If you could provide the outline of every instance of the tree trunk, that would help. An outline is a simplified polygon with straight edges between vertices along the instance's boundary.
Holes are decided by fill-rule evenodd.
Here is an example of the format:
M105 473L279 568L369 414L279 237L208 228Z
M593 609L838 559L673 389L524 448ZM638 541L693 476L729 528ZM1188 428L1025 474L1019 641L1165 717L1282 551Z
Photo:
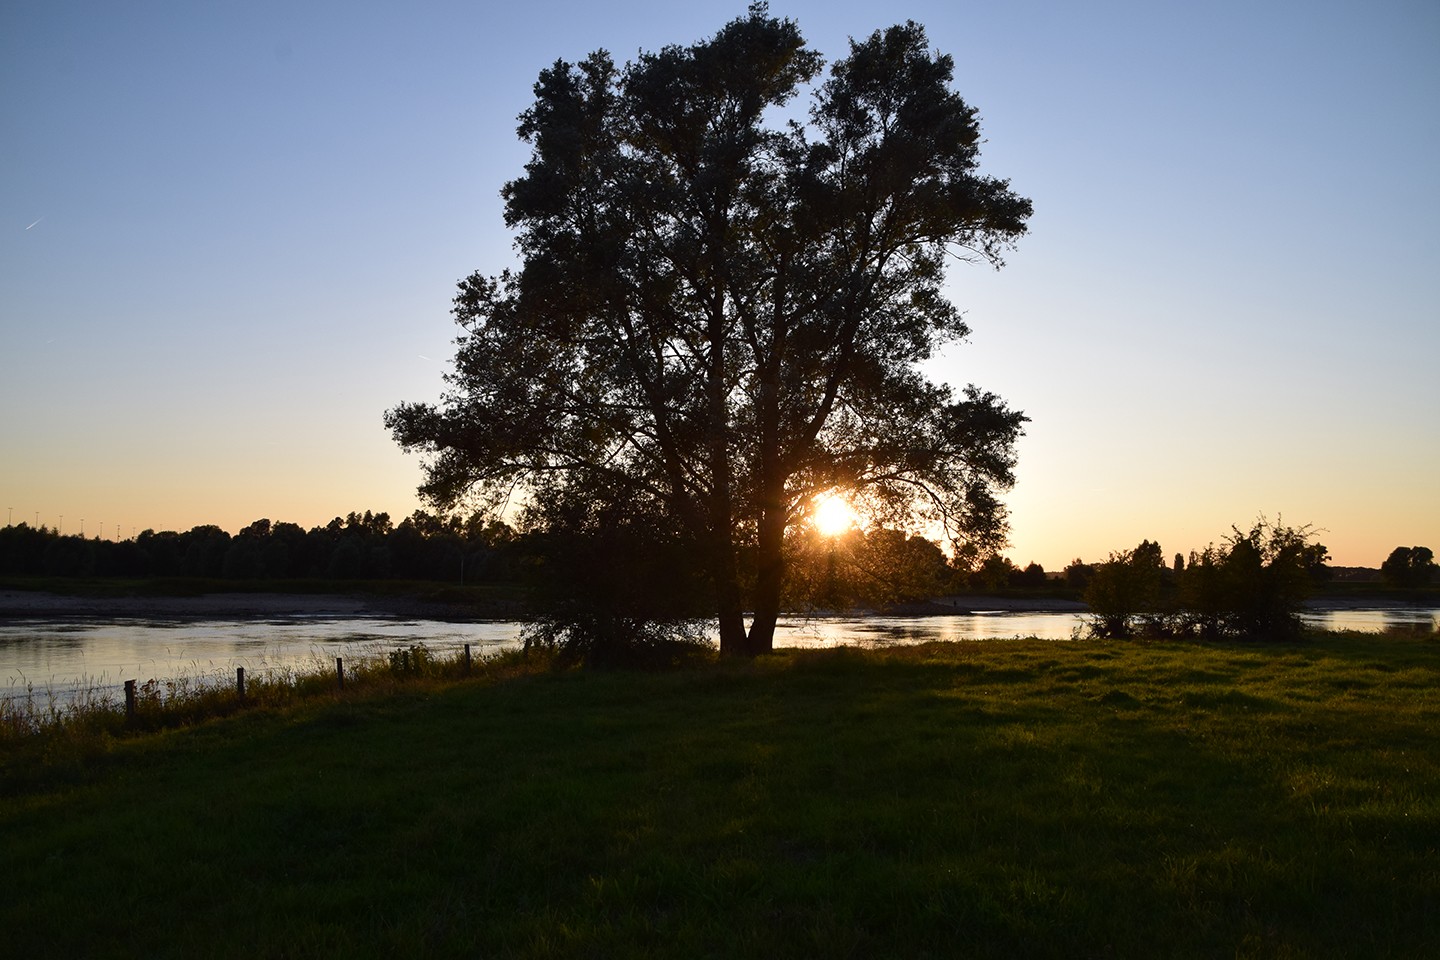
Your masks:
M759 525L757 547L757 574L754 618L750 631L748 647L752 656L773 651L774 634L779 612L784 575L783 543L785 524L785 510L778 502L766 506Z
M750 656L748 644L749 640L744 625L743 612L738 585L733 581L720 585L719 612L720 652L723 657Z
M744 623L743 593L741 589L737 559L734 546L727 532L715 535L711 550L714 561L713 571L717 593L720 640L720 651L722 656L749 656L748 639Z

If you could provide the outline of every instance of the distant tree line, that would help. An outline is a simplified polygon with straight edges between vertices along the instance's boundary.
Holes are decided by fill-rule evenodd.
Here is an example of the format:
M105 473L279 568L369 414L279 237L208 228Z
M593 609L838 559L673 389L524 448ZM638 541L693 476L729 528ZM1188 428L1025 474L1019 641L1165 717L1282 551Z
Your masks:
M408 580L454 582L527 582L558 606L581 600L614 609L617 624L632 625L645 617L687 617L710 602L709 587L693 570L688 544L624 513L621 505L570 506L571 511L606 513L601 517L573 517L551 510L541 525L532 518L519 529L479 515L448 515L419 511L395 524L386 512L353 512L308 530L294 523L258 519L233 535L215 525L200 525L183 532L146 530L128 540L106 540L21 524L0 528L0 577L194 578L241 581L330 580ZM951 593L1025 591L1056 586L1038 563L1020 567L1001 556L949 558L934 540L892 529L853 530L841 537L826 537L807 527L791 531L786 547L792 565L784 593L787 609L840 609L909 603ZM752 576L753 562L742 556L742 571Z
M125 541L110 541L21 524L0 528L0 575L14 577L196 578L237 581L338 580L403 580L466 583L524 582L559 624L590 618L595 643L625 646L642 624L684 622L701 614L712 600L712 586L695 569L689 543L614 504L570 505L582 517L549 510L546 525L526 521L519 530L480 514L446 515L418 510L395 525L387 513L353 512L307 530L293 523L257 520L233 535L212 524L182 532L147 530ZM1292 632L1301 602L1331 574L1326 546L1313 541L1309 528L1293 528L1260 520L1248 531L1235 530L1222 543L1167 560L1159 544L1148 540L1095 564L1076 559L1054 576L1036 562L1022 567L1001 555L948 554L926 537L882 527L828 538L807 525L789 531L784 606L790 610L880 609L960 593L1056 593L1084 599L1094 612L1096 633L1120 637L1141 634L1213 636ZM1429 547L1396 547L1378 573L1393 588L1418 589L1436 581L1437 565ZM753 576L753 558L742 557L742 576Z
M62 534L53 529L20 524L0 529L0 575L22 577L202 578L240 581L318 579L393 579L447 581L502 581L515 579L526 546L508 525L478 517L446 516L418 511L395 525L387 513L353 513L307 530L293 523L258 519L234 535L215 525L201 525L184 532L149 530L122 542Z

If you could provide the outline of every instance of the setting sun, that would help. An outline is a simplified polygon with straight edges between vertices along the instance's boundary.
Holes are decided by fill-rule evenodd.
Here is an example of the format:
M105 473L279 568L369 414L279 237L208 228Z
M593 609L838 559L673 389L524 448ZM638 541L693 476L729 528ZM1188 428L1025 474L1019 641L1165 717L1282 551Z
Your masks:
M858 515L848 501L836 494L825 494L815 498L811 521L816 530L824 536L837 536L858 525Z

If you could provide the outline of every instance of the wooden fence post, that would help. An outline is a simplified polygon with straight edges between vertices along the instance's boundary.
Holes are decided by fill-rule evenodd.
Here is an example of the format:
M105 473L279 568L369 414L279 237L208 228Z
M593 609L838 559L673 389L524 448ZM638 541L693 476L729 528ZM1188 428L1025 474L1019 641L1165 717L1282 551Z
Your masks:
M238 698L242 703L245 699L245 667L237 667L237 690Z
M464 646L464 671L467 675L471 672L472 666L472 662L471 645L467 642Z
M336 670L338 689L343 691L344 687L344 680L343 663L342 658L336 657Z
M128 721L134 721L136 713L136 680L131 679L124 682L125 702L126 717Z

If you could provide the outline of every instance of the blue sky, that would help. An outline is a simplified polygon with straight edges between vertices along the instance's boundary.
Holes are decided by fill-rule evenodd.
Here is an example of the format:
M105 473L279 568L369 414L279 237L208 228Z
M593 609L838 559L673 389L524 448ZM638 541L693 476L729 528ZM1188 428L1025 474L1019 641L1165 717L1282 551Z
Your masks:
M410 513L420 466L397 450L380 424L386 407L436 397L455 333L447 312L455 281L477 268L494 273L512 260L497 193L528 155L513 129L540 68L605 46L617 56L707 37L744 7L661 3L70 3L7 2L0 16L0 490L15 519L95 534L214 522L233 530L260 516L312 525L353 509ZM1261 514L1319 526L1338 563L1377 565L1395 544L1440 545L1440 377L1440 6L1382 3L774 3L828 59L845 54L847 39L908 18L925 24L934 46L956 58L956 87L982 114L985 168L1035 201L1033 228L1002 270L957 268L950 284L975 333L932 365L933 376L994 390L1032 417L1012 495L1012 559L1056 567L1156 538L1169 553L1202 546Z

